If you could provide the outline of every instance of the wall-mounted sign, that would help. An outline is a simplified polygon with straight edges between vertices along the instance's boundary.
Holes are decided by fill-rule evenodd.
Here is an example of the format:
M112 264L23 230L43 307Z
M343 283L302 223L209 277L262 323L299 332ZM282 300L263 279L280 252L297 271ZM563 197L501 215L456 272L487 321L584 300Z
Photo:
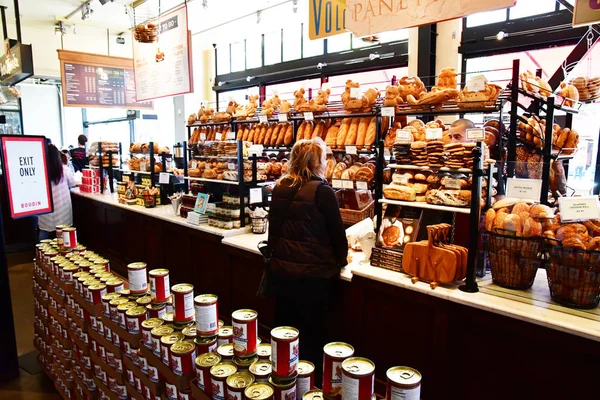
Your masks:
M600 0L576 0L574 7L573 20L573 27L589 25L596 23L600 21Z
M516 0L456 0L452 1L438 0L346 0L346 28L358 36L364 36L411 27L424 25L457 18L485 11L515 6Z
M308 0L309 6L309 38L312 40L323 38L347 32L345 24L346 18L346 0Z
M81 107L88 107L142 109L153 109L153 102L137 102L133 65L132 59L77 52L58 50L59 58L61 62L61 75L64 106Z
M7 135L0 137L0 153L4 178L7 190L10 211L13 219L53 212L52 194L46 166L46 138L42 136L19 136Z
M8 39L5 42L5 54L0 57L0 82L2 85L9 86L14 85L34 75L32 52L32 46L17 43L12 46L10 45L16 42Z
M191 44L187 20L187 6L183 6L160 16L155 22L159 27L159 37L157 42L149 43L138 42L133 37L133 46L136 92L138 101L145 101L162 97L179 95L193 92Z

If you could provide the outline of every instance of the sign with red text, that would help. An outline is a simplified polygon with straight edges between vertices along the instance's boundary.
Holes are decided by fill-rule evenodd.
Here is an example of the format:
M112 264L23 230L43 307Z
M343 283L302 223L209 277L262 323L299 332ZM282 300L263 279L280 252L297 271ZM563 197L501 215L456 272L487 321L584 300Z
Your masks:
M517 0L391 0L346 0L346 14L345 27L359 37L373 35L383 32L435 23L462 17L481 12L511 7L515 5Z
M573 20L572 26L574 27L594 24L600 21L600 0L576 0L574 7Z
M53 212L52 194L46 164L47 152L46 138L42 136L17 136L7 135L0 136L2 169L6 185L11 215L13 219Z
M139 42L133 38L134 69L135 75L136 98L138 102L150 100L163 97L179 95L193 92L192 65L190 33L188 29L187 14L187 6L184 5L176 9L160 15L158 19L151 21L158 25L159 34L158 41L150 43Z

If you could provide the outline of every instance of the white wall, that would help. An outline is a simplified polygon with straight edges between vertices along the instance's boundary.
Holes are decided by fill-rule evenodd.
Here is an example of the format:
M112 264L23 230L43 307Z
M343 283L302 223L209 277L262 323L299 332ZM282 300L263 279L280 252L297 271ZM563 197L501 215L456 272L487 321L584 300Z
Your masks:
M22 93L22 103L24 132L29 135L43 135L52 140L52 142L60 146L62 145L60 115L58 111L60 106L59 101L58 88L54 85L36 85L24 84L18 86Z

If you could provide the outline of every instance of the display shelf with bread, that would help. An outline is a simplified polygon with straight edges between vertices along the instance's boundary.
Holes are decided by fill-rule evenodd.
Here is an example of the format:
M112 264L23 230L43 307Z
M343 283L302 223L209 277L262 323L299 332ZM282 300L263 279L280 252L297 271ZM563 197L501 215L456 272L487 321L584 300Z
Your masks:
M450 212L455 213L470 214L470 209L462 207L455 207L439 205L431 204L425 202L407 201L387 199L379 199L380 203L385 204L390 204L409 207L413 207L425 209L429 209L433 210Z
M88 154L89 165L87 167L91 169L99 169L100 185L100 192L103 193L105 188L105 170L108 177L108 182L111 193L114 192L113 180L114 174L114 170L118 170L122 162L122 150L121 143L111 142L104 142L101 141L92 143L87 152Z

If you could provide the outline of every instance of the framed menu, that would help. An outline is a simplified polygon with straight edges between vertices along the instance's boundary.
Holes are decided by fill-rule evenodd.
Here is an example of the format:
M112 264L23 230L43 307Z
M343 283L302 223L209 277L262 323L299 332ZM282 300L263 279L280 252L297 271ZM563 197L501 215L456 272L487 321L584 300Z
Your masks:
M137 102L134 72L132 59L94 54L58 50L61 63L61 75L63 95L63 106L88 107L142 109L153 109L153 102Z

